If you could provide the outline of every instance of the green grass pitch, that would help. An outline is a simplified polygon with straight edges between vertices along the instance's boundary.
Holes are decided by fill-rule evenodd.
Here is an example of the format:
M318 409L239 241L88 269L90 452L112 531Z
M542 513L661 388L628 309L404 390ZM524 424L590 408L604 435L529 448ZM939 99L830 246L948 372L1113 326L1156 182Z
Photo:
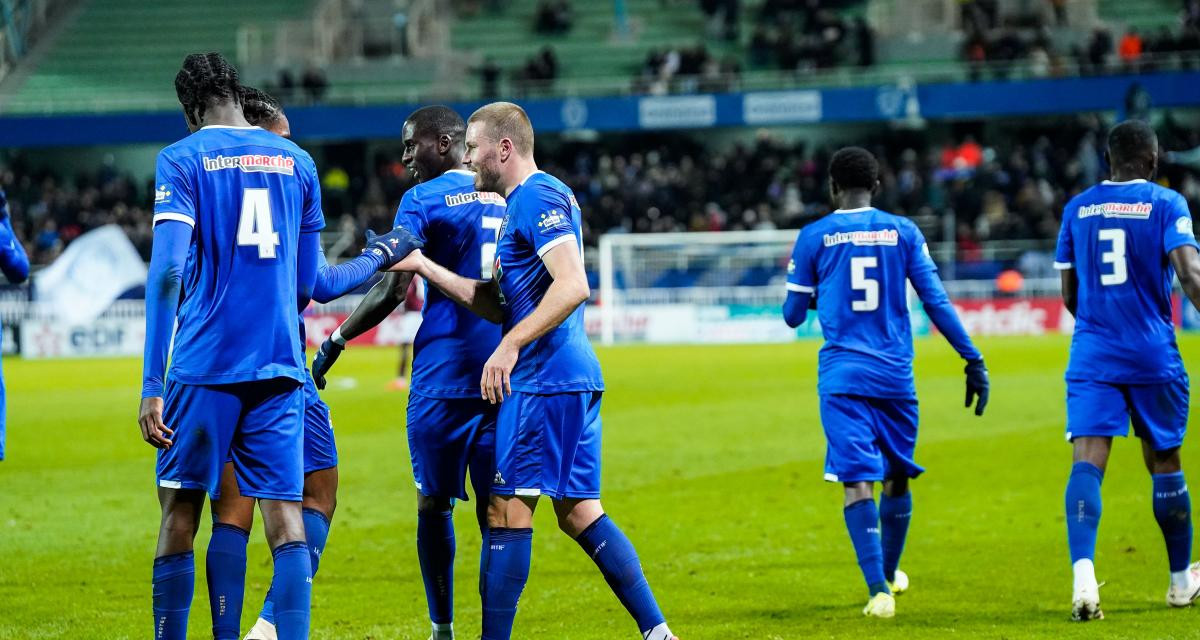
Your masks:
M836 638L1200 638L1200 610L1168 610L1163 601L1167 582L1164 546L1151 512L1149 483L1136 442L1119 441L1104 487L1104 509L1097 560L1106 620L1085 625L1068 623L1071 587L1061 498L1070 463L1070 447L1063 442L1065 337L981 340L994 380L992 405L982 420L963 409L962 364L941 339L918 340L918 385L923 417L917 457L929 472L914 483L915 515L903 566L913 579L911 592L900 597L894 621L864 620L859 612L867 597L842 521L840 488L822 481L823 442L815 397L816 341L784 345L709 347L623 347L599 350L608 386L604 407L604 503L633 540L672 628L686 640ZM8 460L0 464L0 638L146 638L151 634L150 571L158 514L153 485L153 450L142 442L135 422L140 360L5 361L8 396ZM342 463L340 502L313 595L313 638L425 640L429 632L415 552L415 506L404 428L404 395L384 390L395 363L394 350L355 348L345 354L334 371L340 382L324 396L332 408ZM524 639L607 640L638 637L633 625L586 556L554 527L552 511L544 503L536 519L532 576L521 602L515 636ZM478 542L470 508L460 508L456 603L459 637L478 638L480 608L476 590ZM252 536L243 630L252 622L269 580L270 557L258 528ZM190 638L210 637L202 555L208 536L204 526L197 540L198 572ZM1184 465L1195 478L1200 465L1195 436L1185 446ZM1183 337L1184 357L1200 353L1200 338Z

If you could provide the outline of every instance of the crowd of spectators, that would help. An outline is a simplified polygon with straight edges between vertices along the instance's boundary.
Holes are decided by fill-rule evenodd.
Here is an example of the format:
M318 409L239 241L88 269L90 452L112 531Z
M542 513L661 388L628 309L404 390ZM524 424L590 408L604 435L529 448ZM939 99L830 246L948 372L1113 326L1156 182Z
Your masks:
M715 150L696 137L680 134L612 136L599 143L559 141L539 144L540 167L571 185L584 211L585 241L591 245L604 232L707 231L798 227L830 211L826 166L838 144L787 140L765 133ZM917 219L932 241L943 240L947 220L953 220L961 259L977 259L985 242L996 240L1039 240L1048 245L1056 236L1062 208L1069 197L1106 177L1103 154L1105 124L1092 115L1016 127L995 126L970 132L879 132L863 139L843 141L868 147L881 161L881 190L876 201L879 207ZM146 260L150 254L152 184L105 166L98 171L66 177L51 171L32 169L18 157L0 168L0 186L7 190L15 227L35 264L47 264L77 235L106 224L120 224ZM332 164L322 169L327 252L333 260L357 253L364 229L386 229L391 223L397 201L413 183L397 152L381 152L359 167L347 169ZM1163 165L1161 177L1200 208L1200 162ZM1200 146L1200 132L1168 121L1159 131L1164 150L1193 150Z
M749 65L755 68L772 68L803 72L851 65L870 68L875 62L875 35L873 30L861 16L848 20L836 9L854 2L818 2L814 0L767 0L759 10L747 50Z
M1102 26L1076 32L1062 29L1070 26L1066 0L1026 4L1027 10L1003 14L997 0L967 0L961 4L961 23L964 35L962 54L969 66L971 79L1006 79L1020 68L1033 77L1124 72L1144 72L1159 69L1191 66L1200 52L1200 0L1185 0L1178 26L1163 26L1148 34L1131 27L1116 35L1108 27Z
M741 76L741 66L736 56L729 56L719 59L710 53L702 43L686 48L653 49L649 51L633 83L633 92L637 94L664 95L672 93L719 92L738 90Z

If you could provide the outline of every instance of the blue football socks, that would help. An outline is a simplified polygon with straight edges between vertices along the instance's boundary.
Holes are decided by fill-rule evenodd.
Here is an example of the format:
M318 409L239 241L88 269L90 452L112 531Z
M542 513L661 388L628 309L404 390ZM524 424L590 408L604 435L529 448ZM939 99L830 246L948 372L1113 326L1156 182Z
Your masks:
M274 572L270 596L274 603L274 621L279 639L302 639L308 637L310 618L311 592L311 562L308 546L303 542L297 541L280 545L273 550Z
M234 525L223 523L214 523L206 557L208 590L213 622L212 628L214 640L238 640L240 636L240 625L246 576L248 532Z
M1104 473L1096 466L1088 462L1078 462L1073 465L1065 494L1065 508L1070 556L1072 563L1082 560L1094 560L1098 526L1101 515L1101 485Z
M431 622L438 624L447 624L453 621L453 568L456 549L455 535L451 511L439 512L418 511L417 552L426 595Z
M845 522L862 572L871 596L881 592L890 593L883 571L883 558L878 511L874 500L868 498L844 507Z
M643 635L666 621L644 575L635 547L616 524L605 514L590 525L577 537L576 541L595 563L612 590L636 622Z
M482 640L510 640L518 602L529 575L533 532L531 528L490 528L485 573L485 583L482 603L483 611Z
M1156 474L1152 475L1153 487L1153 509L1155 517L1161 529L1166 543L1169 564L1171 573L1185 571L1190 563L1192 540L1192 530L1190 497L1182 471L1168 474Z
M154 636L155 640L186 640L188 617L194 590L194 556L192 551L155 558L153 568L153 594Z
M302 515L305 527L306 545L310 555L311 575L315 578L329 533L331 522L322 512L311 508L304 508ZM259 616L260 618L270 623L275 624L274 605L271 591L269 589Z
M912 495L910 491L901 496L889 496L885 493L880 498L878 507L880 519L880 527L884 578L890 583L894 581L896 572L904 547L912 513Z

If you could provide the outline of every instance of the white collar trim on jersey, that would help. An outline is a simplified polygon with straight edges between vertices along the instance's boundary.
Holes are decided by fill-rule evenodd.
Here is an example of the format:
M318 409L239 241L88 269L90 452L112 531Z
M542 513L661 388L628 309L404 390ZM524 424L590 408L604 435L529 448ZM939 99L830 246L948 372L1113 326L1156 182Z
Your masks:
M518 186L523 186L527 180L531 177L536 174L545 173L541 170L535 170L528 175L518 183Z
M473 171L462 169L452 169L445 172L446 173L451 173L467 175L474 175Z
M863 207L851 209L837 209L831 213L838 214L845 214L858 213L868 211L874 208L869 206L867 207Z
M201 130L212 129L234 129L243 130L256 129L260 129L261 127L250 125L252 126L243 126L221 125L207 125L203 127L202 126Z
M1104 180L1101 184L1115 186L1137 184L1145 183L1148 181L1145 179L1133 179L1133 180L1117 182L1119 181Z

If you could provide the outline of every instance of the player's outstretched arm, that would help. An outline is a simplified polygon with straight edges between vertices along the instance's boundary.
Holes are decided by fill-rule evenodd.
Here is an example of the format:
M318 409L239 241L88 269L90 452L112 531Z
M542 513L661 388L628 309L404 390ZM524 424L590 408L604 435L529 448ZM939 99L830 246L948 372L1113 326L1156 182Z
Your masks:
M1185 245L1176 248L1169 253L1169 259L1179 279L1184 293L1196 308L1200 311L1200 254L1194 246Z
M312 369L313 379L319 389L324 389L327 383L325 377L344 349L347 342L359 336L379 324L403 302L412 274L403 272L389 272L371 288L364 298L338 328L320 346L313 360Z
M319 232L315 231L309 231L300 233L298 248L297 271L297 283L298 311L303 311L311 300L317 277L318 256L321 252Z
M578 245L574 242L564 242L550 249L541 257L552 280L542 300L532 312L506 333L493 354L485 364L481 381L482 396L494 404L503 401L505 395L511 393L510 377L521 348L556 328L590 297L590 289Z
M974 402L976 415L981 417L989 400L990 392L990 381L983 357L973 344L934 269L917 269L908 276L923 304L924 308L931 321L944 336L951 345L967 363L964 371L966 376L966 395L965 406L970 407Z
M430 260L419 250L412 253L389 270L396 272L408 272L418 274L448 297L483 318L497 324L503 322L503 311L501 305L498 284L493 280L486 281L463 277Z
M162 418L164 381L169 349L175 321L184 266L191 242L192 228L189 224L174 220L165 220L155 226L151 261L147 280L146 295L146 322L142 398L138 421L145 441L158 448L170 448L173 431L164 424Z
M18 284L25 281L29 274L29 262L26 252L18 239L12 226L5 193L0 189L0 269L11 283Z
M1063 268L1060 272L1062 298L1064 306L1072 316L1076 316L1078 287L1078 277L1074 268Z
M785 321L789 327L796 328L803 324L806 320L808 309L816 309L816 297L814 293L805 292L789 289L783 307L783 314Z

